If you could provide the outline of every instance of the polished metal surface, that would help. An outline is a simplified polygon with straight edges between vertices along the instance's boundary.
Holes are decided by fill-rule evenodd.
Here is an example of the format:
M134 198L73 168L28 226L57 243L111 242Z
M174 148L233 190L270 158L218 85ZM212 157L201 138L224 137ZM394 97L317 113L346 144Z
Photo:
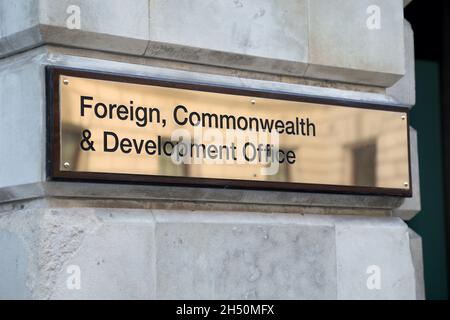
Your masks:
M408 125L406 112L370 109L211 92L169 87L59 75L60 155L59 171L72 172L183 177L323 185L386 188L408 190L409 184Z

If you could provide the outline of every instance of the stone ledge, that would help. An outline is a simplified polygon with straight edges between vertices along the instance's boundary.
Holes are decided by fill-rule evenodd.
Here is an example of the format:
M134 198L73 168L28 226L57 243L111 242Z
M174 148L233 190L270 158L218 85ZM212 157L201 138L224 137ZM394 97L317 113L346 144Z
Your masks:
M293 61L264 57L260 57L247 54L232 53L228 52L213 50L207 50L193 47L161 42L149 41L145 52L145 56L150 57L202 64L260 72L303 77L307 67L304 63L297 61Z
M75 199L99 199L108 200L112 199L148 202L165 202L169 201L199 204L203 203L232 205L236 204L252 206L278 206L281 211L286 207L292 207L321 208L322 214L326 213L343 211L347 214L352 211L360 212L364 209L377 209L387 214L390 210L400 207L405 199L396 197L352 195L275 191L231 189L148 185L97 183L75 182L42 182L39 183L2 188L0 190L0 202L5 204L25 200L52 198Z
M412 206L408 204L408 198L380 196L349 195L275 191L188 187L124 184L67 182L43 182L40 183L10 187L0 189L0 212L7 210L11 207L40 207L65 206L80 207L88 205L96 207L152 208L197 210L201 208L209 210L217 210L275 212L306 214L318 214L378 216L388 216L393 215L409 221L419 211ZM42 201L36 202L37 198Z
M114 73L147 77L156 77L176 81L197 82L201 84L209 84L221 86L239 87L247 89L273 91L291 94L301 94L309 96L340 99L379 104L402 106L410 108L410 105L388 94L385 89L348 84L341 87L335 86L329 81L319 81L313 84L284 81L284 77L270 77L264 78L261 73L249 72L249 76L238 76L236 72L220 69L212 72L204 71L197 65L187 64L184 70L169 61L160 60L156 61L147 57L138 58L129 56L105 54L95 58L80 55L79 50L50 46L46 46L34 52L22 53L23 57L29 56L29 61L33 56L40 55L33 60L37 63L46 64ZM89 51L84 54L95 55L95 52ZM409 92L410 87L401 89ZM158 62L157 66L152 65ZM2 65L0 61L0 71Z

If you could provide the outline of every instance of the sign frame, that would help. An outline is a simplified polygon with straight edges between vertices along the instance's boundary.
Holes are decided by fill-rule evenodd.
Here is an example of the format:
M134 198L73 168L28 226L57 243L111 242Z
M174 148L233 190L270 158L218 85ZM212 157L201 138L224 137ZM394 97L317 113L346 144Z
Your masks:
M189 82L152 77L146 77L116 73L94 71L81 69L46 65L45 70L46 79L47 131L47 157L46 161L47 181L77 181L115 183L152 184L203 187L247 189L262 190L308 192L346 194L412 197L412 184L410 138L409 126L410 126L409 108L400 105L382 104L290 93L276 91L249 89L230 86L222 86L196 82ZM59 109L60 97L59 79L61 75L92 79L143 85L148 85L217 93L301 102L326 104L327 105L407 113L407 143L409 179L408 188L393 188L305 183L225 179L134 174L81 172L60 170L60 153L61 149L60 142L60 113Z

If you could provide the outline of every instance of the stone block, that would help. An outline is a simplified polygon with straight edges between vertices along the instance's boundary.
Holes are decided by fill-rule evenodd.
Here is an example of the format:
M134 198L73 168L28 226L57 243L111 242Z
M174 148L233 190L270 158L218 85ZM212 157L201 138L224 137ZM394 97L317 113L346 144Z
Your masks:
M39 7L39 23L45 25L66 28L70 26L72 21L71 17L76 18L77 12L76 6L79 8L80 26L82 31L92 32L102 34L106 34L137 39L147 40L149 27L148 20L148 0L135 0L124 2L120 0L110 0L106 1L102 0L40 0Z
M155 299L155 263L154 220L150 212L139 210L126 210L90 208L35 208L23 210L14 210L0 215L0 252L2 259L0 266L0 299L10 298L22 299Z
M0 58L3 56L8 55L14 52L27 49L38 46L43 42L39 28L39 0L0 0Z
M26 30L38 25L39 23L39 0L0 0L0 38L1 38Z
M28 260L29 258L23 240L16 234L8 231L0 230L0 254L1 258L0 269L0 299L25 299L30 297L29 291L26 285Z
M386 87L391 86L405 74L405 59L403 15L403 0L338 0L334 1L322 0L309 0L309 47L308 68L305 76L308 77L354 83L363 83ZM379 25L371 20L373 16L379 14Z
M302 217L281 215L276 218L262 216L255 214L233 214L233 219L226 218L226 214L218 215L211 219L207 215L195 214L190 217L182 214L169 215L160 213L162 221L157 218L156 241L158 245L157 266L158 282L158 298L167 299L334 299L336 295L335 286L336 278L335 267L335 258L334 229L332 225L319 222L310 226Z
M284 0L280 1L270 0L257 1L241 0L224 1L200 0L156 0L150 2L150 44L146 55L204 63L209 63L231 67L235 67L275 73L302 75L306 67L308 43L307 34L307 5L305 0Z
M27 61L21 61L14 64L0 64L0 187L38 182L45 180L45 97L45 84L43 70L40 65Z
M415 269L411 259L412 255L407 225L399 219L393 218L382 218L374 219L352 218L348 219L336 218L336 244L337 266L337 295L338 299L374 300L379 299L416 299L416 282Z
M386 94L392 97L396 100L398 104L405 105L411 107L415 105L416 101L415 78L415 66L414 43L414 36L413 31L411 25L408 21L404 20L405 47L406 61L406 72L404 76L395 84L393 86L386 89Z
M51 251L56 256L41 263L47 267L55 265L52 275L52 280L49 297L53 299L155 299L155 261L154 224L152 215L139 210L127 210L125 214L122 210L108 209L61 209L61 210L47 210L42 224L43 232L48 234L49 239L45 239L45 243L49 248L44 254ZM70 276L74 274L73 267L80 269L80 289L66 284L71 281ZM70 217L76 214L76 218Z
M148 0L135 0L127 2L125 8L122 0L61 0L57 1L49 0L17 1L1 0L0 5L0 52L0 56L9 54L35 46L47 43L106 51L117 52L134 55L143 55L147 46L149 29ZM3 14L6 20L1 19Z
M422 240L420 236L415 232L411 229L408 230L409 235L411 251L412 259L415 271L415 275L416 297L417 300L425 300L424 272L423 259L423 253Z
M120 0L110 0L106 2L101 0L64 0L60 1L46 0L40 0L39 20L41 25L45 26L42 30L43 38L48 42L93 49L112 51L118 51L130 54L143 54L147 45L149 27L148 10L148 0L137 0L129 1L125 4ZM80 29L73 28L72 17L76 17L79 11Z
M423 298L423 277L420 238L399 218L342 217L286 214L276 213L269 214L242 212L131 209L118 207L120 203L112 200L107 208L90 207L74 200L64 199L65 207L42 206L28 209L18 208L0 214L0 252L3 258L0 267L0 298L65 299L418 299ZM370 266L379 266L380 288L371 290L367 285L374 269Z
M0 57L45 44L57 45L117 53L134 56L145 56L242 70L385 87L393 86L405 73L405 48L403 40L403 0L340 0L336 1L316 0L265 0L256 2L247 0L216 1L210 0L135 0L127 2L126 7L121 0L108 1L68 0L55 1L49 0L15 1L1 0L0 39ZM367 22L380 9L380 28L368 29Z
M0 300L5 299L32 299L35 293L34 289L38 286L39 280L39 273L37 260L39 244L39 225L42 209L22 210L19 206L8 211L0 213L0 283Z

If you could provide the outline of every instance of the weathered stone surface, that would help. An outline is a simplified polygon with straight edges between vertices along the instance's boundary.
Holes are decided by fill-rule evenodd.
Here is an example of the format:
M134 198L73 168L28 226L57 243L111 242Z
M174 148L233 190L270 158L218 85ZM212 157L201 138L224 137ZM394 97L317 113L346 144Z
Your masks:
M39 46L43 44L42 36L39 25L34 26L34 27L6 36L0 38L0 58L4 57L19 51L31 49L35 47Z
M257 1L239 0L228 1L192 0L156 0L150 2L150 44L146 54L153 56L158 56L180 60L217 64L226 66L280 73L302 75L306 68L308 44L307 33L307 0L284 0L280 1L270 0ZM181 46L186 46L188 50L183 50ZM226 53L233 53L238 55L221 54ZM283 60L287 62L283 68Z
M55 299L155 299L155 293L155 257L154 224L152 215L138 210L128 210L124 212L114 209L78 210L63 209L65 210L52 210L45 215L44 231L55 227L58 235L52 233L53 237L52 250L68 255L59 266L59 271L55 272L54 282L51 286L50 298ZM73 265L80 270L81 286L79 290L66 286ZM68 235L71 239L60 236ZM77 218L73 219L74 214Z
M187 299L191 298L214 299L334 299L336 295L336 282L334 229L331 224L318 221L313 225L306 224L307 219L293 216L267 217L257 215L251 216L247 214L233 214L233 219L227 219L223 214L212 218L199 214L186 218L185 214L171 215L161 212L157 216L156 241L158 245L157 267L158 283L157 292L160 299Z
M100 0L39 0L39 22L43 25L67 28L71 27L72 17L76 17L77 11L74 7L78 7L80 11L80 30L90 32L101 34L106 34L135 39L147 40L149 30L148 11L149 9L148 0L135 0L124 2L120 0L110 0L106 1Z
M403 29L403 0L338 0L334 1L322 0L309 1L309 49L308 68L305 76L315 78L361 83L367 83L383 86L391 86L405 74L405 55ZM380 24L379 29L369 29L366 22L374 12L374 6L380 10Z
M336 245L338 284L338 299L416 299L416 276L414 266L412 262L412 254L407 225L399 219L393 218L368 219L356 218L343 219L337 218L336 227ZM379 270L380 288L371 286L371 277L377 277L374 270Z
M0 253L1 257L0 270L0 299L24 299L29 298L29 291L26 286L27 265L28 256L24 246L23 240L18 235L8 231L0 231Z
M41 66L33 63L18 63L11 65L0 63L0 180L0 187L15 185L26 184L41 181L45 178L45 124L44 79Z
M147 46L147 42L143 40L131 38L121 37L109 34L99 34L95 32L82 31L78 30L69 30L63 27L58 27L43 25L40 28L42 38L45 39L45 43L56 43L60 45L75 47L79 47L87 49L100 50L104 50L112 52L118 52L133 55L140 55L144 53Z
M39 20L41 25L41 33L46 42L78 47L111 51L137 55L143 55L147 46L149 34L148 0L127 1L125 8L122 0L110 0L106 2L101 0L64 0L60 1L46 0L40 0ZM70 25L73 14L73 6L78 6L80 13L80 29L71 29Z
M0 214L0 252L3 257L1 269L13 278L0 285L0 298L10 297L14 292L14 298L55 299L83 298L142 299L154 298L177 299L221 298L228 299L373 299L415 299L423 296L420 260L420 239L398 218L359 218L325 216L247 213L239 212L213 212L82 207L80 202L81 207L14 210ZM381 268L381 290L369 290L366 285L368 280L367 268L374 264ZM79 268L80 289L68 286L74 273L69 272L74 265Z
M0 38L14 34L31 28L39 24L39 0L2 0L0 3Z
M34 288L38 287L40 273L38 266L39 226L41 219L41 209L23 210L18 207L9 211L0 213L0 254L1 258L0 269L0 299L32 299L35 295Z
M403 40L403 0L342 0L330 2L325 0L308 1L281 0L283 1L267 0L255 2L247 0L215 1L136 0L127 2L125 10L121 0L108 1L107 6L103 1L73 0L52 1L48 0L14 1L1 0L0 5L5 19L0 19L0 56L6 56L44 44L50 44L131 55L153 57L258 72L386 87L391 86L405 74L405 50ZM372 14L370 10L374 5L380 7L381 19L380 29L368 30L366 23ZM74 26L76 20L80 20L80 27Z
M400 104L412 107L416 104L415 75L415 67L414 44L414 36L412 28L409 22L405 20L404 23L405 45L406 65L406 72L404 76L395 84L391 87L386 89L386 94L387 94L397 100L399 104Z
M411 229L408 230L409 234L410 244L411 249L412 259L415 271L415 285L416 299L420 300L424 300L425 298L424 276L423 257L423 253L422 240L420 236L415 232Z
M149 37L149 9L148 0L135 0L127 2L125 13L123 0L110 0L106 2L101 0L61 0L57 1L49 0L19 0L15 1L3 0L0 3L0 56L10 54L47 43L57 44L67 46L109 51L135 55L143 55L145 51Z

